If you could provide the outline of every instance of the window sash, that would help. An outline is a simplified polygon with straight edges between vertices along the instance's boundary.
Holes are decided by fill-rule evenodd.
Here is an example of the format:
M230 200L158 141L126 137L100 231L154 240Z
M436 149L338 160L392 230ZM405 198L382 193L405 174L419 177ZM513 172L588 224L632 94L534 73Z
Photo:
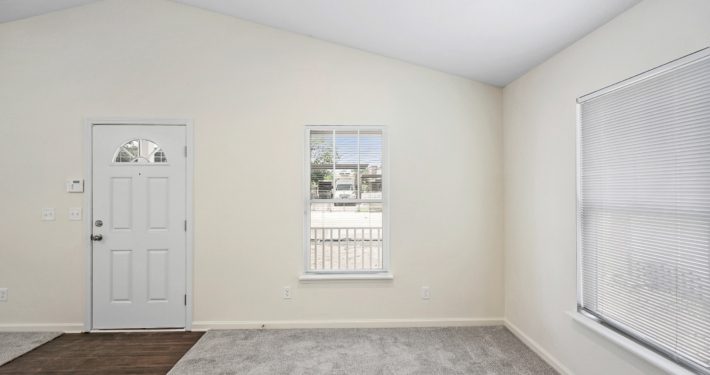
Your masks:
M388 140L385 126L361 125L356 126L334 125L307 125L305 131L304 206L304 242L303 246L304 258L303 269L305 274L330 274L334 275L343 274L381 274L390 272L388 188L389 183ZM382 147L381 152L382 165L381 198L377 199L366 198L340 199L314 199L311 195L311 131L355 132L360 133L370 131L376 131L381 132ZM311 228L311 204L326 204L357 204L364 203L381 204L382 208L381 243L382 268L374 269L352 269L348 270L310 269L311 259L311 230L316 228ZM360 172L358 167L356 181L360 181ZM362 196L360 190L361 186L358 186L358 196ZM358 151L358 158L362 155Z

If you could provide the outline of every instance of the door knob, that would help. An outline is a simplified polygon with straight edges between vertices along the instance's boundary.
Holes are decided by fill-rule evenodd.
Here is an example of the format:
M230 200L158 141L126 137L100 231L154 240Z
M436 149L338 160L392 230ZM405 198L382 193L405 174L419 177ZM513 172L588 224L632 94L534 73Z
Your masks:
M92 241L101 241L103 238L104 237L100 234L96 235L91 235L90 237Z

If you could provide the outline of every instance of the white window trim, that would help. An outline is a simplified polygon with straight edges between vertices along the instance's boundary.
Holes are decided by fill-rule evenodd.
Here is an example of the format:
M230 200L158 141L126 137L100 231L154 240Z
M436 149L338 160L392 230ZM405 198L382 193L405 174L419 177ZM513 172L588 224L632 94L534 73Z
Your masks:
M577 323L635 355L648 362L654 366L670 374L683 375L692 375L696 373L672 361L641 344L603 325L591 316L583 312L575 311L568 311L567 314Z
M351 280L392 280L394 277L391 271L391 261L389 213L389 192L390 188L389 173L389 141L386 127L382 125L306 125L304 133L304 150L303 201L304 208L303 237L302 252L303 250L302 273L298 280L304 281ZM325 271L308 270L310 241L310 205L311 201L310 192L310 130L333 130L338 131L361 130L381 130L383 139L382 162L382 199L376 201L382 203L383 209L383 261L383 269L370 271L365 270ZM332 200L317 200L326 203ZM349 200L338 200L338 202L346 202ZM358 200L358 202L367 202L368 200Z
M394 276L390 272L364 273L358 273L351 272L347 273L337 273L333 274L313 273L305 273L299 277L299 281L310 281L333 280L393 280Z

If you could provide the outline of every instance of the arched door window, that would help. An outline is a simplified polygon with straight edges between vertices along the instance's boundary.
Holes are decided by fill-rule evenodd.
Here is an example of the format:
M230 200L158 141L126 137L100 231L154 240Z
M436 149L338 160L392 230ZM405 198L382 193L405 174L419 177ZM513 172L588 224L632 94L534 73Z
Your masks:
M164 151L155 143L152 141L144 139L135 139L125 143L116 150L114 157L114 163L137 163L141 164L162 163L167 163L167 158Z

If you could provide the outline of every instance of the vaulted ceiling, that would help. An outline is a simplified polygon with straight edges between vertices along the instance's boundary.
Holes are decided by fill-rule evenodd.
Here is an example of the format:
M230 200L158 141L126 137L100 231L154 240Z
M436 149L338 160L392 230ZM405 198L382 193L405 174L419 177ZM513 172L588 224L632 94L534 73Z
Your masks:
M504 86L567 46L574 42L641 0L336 0L173 0L181 3L241 18L262 24L394 58L499 86ZM6 22L89 3L96 0L0 0L0 22Z

